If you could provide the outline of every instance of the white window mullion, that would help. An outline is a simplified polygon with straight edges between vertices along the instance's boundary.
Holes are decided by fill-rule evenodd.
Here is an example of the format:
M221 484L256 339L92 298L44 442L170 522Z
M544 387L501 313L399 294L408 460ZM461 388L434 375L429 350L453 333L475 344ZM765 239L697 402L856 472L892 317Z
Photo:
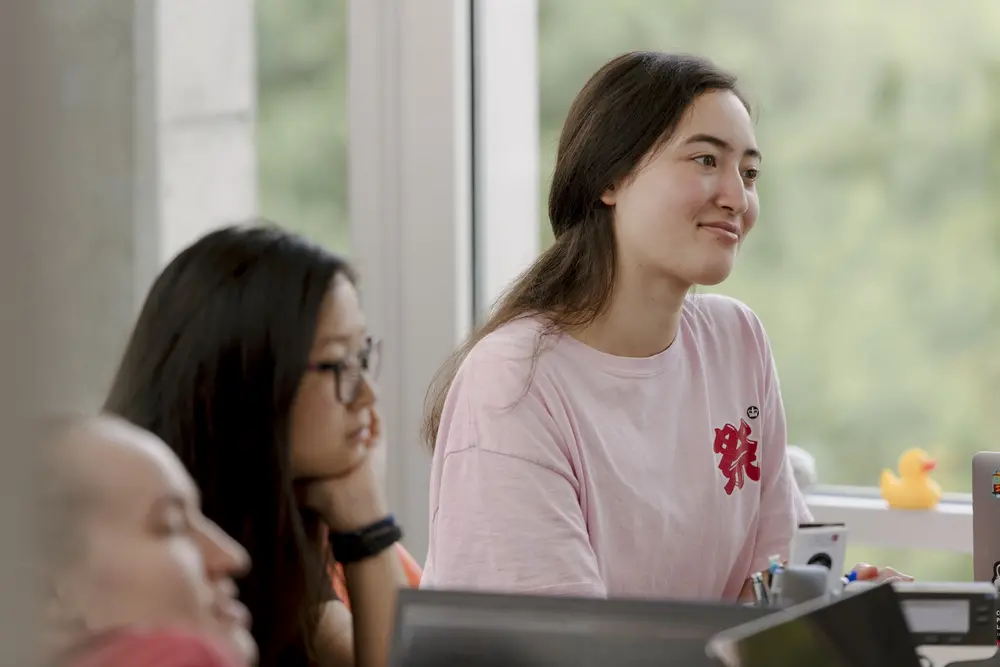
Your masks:
M427 551L429 455L419 438L425 393L435 372L468 331L472 316L470 121L470 45L468 0L350 0L348 11L349 199L353 256L361 274L361 292L371 329L386 338L380 406L389 452L387 483L391 503L406 533L405 543L419 561Z

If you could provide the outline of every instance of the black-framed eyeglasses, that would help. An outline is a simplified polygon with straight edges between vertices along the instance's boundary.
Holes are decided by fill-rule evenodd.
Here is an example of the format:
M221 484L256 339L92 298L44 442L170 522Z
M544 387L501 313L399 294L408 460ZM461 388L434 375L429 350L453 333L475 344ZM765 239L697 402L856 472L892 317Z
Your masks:
M377 379L380 370L381 360L381 340L374 337L367 337L364 348L354 357L346 360L334 362L320 362L308 365L308 370L319 372L332 372L334 380L335 392L338 401L345 405L352 405L359 396L363 379L371 381Z

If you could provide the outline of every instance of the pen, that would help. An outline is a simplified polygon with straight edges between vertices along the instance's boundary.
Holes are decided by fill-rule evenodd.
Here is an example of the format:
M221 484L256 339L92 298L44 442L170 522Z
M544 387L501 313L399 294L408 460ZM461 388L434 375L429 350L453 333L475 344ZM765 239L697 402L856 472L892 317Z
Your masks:
M850 583L857 581L857 570L852 570L841 578L841 581L844 586L846 586Z
M756 602L758 606L768 606L768 596L766 588L764 584L762 573L758 573L751 574L751 582Z

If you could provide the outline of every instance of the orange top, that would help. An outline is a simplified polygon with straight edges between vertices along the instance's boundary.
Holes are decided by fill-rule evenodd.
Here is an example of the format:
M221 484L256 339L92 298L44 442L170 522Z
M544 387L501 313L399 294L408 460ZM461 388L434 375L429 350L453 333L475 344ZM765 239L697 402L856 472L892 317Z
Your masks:
M420 582L422 571L421 567L402 545L397 543L395 547L407 580L408 587L417 588ZM350 605L343 568L339 563L335 563L331 569L331 577L335 591L339 599L350 609Z

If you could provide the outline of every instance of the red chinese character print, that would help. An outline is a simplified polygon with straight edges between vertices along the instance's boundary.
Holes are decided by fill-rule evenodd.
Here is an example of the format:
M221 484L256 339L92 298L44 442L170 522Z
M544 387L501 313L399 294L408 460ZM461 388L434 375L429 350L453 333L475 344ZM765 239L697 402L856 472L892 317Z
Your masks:
M738 430L734 425L727 423L724 427L715 429L714 452L722 455L718 465L719 469L727 480L724 489L727 495L731 495L736 488L742 489L746 478L759 483L760 477L760 469L757 463L757 454L758 442L749 438L752 433L750 425L742 419Z

